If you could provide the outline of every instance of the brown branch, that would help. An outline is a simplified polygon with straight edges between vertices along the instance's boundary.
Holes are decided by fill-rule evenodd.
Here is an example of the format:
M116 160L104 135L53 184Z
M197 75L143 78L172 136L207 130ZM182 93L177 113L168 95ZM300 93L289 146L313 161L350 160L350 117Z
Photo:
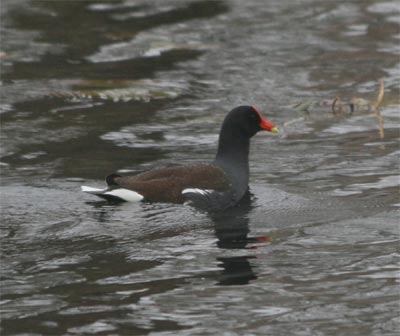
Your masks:
M382 140L384 137L384 128L382 115L380 109L377 109L376 112L377 119L378 121L378 125L380 137Z
M378 109L383 99L384 95L384 81L382 78L380 81L380 88L377 100L373 103L373 104L377 110Z
M380 110L379 107L380 106L384 96L384 81L382 78L380 81L380 88L377 100L373 103L374 108L375 107L378 124L379 132L381 140L382 139L384 138L384 131L383 118Z
M339 111L338 111L341 116L343 113L343 103L341 99L337 96L334 100L332 104L332 113L335 115L337 115L336 110L336 105L338 102L339 106Z

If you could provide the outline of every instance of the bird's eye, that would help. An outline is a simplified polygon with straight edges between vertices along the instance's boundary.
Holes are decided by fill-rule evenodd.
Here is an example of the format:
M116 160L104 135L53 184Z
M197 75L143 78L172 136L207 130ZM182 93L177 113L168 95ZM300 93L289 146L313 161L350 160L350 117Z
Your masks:
M259 121L259 116L257 114L253 113L251 116L251 119L254 121Z

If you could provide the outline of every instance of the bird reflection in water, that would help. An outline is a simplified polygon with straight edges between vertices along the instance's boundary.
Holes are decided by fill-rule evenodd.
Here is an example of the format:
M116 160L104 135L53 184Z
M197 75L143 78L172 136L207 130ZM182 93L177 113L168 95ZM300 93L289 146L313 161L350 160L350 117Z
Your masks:
M265 236L257 237L249 237L249 219L248 215L252 208L252 195L248 191L241 201L234 207L223 212L211 214L211 217L214 223L215 233L218 240L216 245L222 249L255 249L259 247L253 244L269 242L270 238ZM223 270L218 285L244 285L257 278L252 266L250 260L256 258L256 256L246 256L223 257L217 258Z
M253 255L249 255L250 250L256 249L270 241L270 238L266 236L249 237L250 230L249 227L249 214L254 207L252 195L248 191L241 201L235 206L221 212L209 213L209 217L211 218L214 225L215 234L217 238L217 246L222 249L231 250L239 250L246 251L246 255L239 256L235 253L237 255L230 257L218 257L217 260L222 270L217 276L218 285L245 285L258 278L251 261L257 258ZM99 201L89 203L100 210L96 214L96 218L101 222L108 222L110 218L110 211L121 203L111 204L109 202Z

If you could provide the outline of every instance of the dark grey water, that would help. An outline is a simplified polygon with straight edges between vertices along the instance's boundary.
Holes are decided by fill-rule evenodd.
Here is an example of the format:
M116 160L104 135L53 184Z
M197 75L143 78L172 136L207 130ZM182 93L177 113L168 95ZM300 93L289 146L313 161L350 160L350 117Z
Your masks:
M400 332L399 303L399 175L399 6L396 0L331 1L315 0L283 1L241 0L219 1L159 1L155 0L93 1L44 1L10 0L1 2L1 209L1 335L396 335ZM78 191L81 184L101 186L107 173L138 171L166 164L210 160L214 155L219 125L226 112L238 104L255 104L282 129L281 135L260 134L253 140L251 156L251 197L237 209L212 217L184 206L160 204L106 204ZM338 117L320 107L307 116L287 106L309 100L359 97L375 101L381 77L385 82L385 98L381 105L386 137L380 140L375 114L359 113Z

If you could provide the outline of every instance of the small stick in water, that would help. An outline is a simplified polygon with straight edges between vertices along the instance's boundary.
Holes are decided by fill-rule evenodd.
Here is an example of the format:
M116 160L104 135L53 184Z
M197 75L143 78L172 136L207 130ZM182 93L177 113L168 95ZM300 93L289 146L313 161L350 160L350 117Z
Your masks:
M382 115L380 110L379 107L383 99L384 95L384 81L382 78L380 81L380 89L377 100L373 104L376 110L376 114L378 122L378 125L380 137L382 140L384 137L384 128Z

